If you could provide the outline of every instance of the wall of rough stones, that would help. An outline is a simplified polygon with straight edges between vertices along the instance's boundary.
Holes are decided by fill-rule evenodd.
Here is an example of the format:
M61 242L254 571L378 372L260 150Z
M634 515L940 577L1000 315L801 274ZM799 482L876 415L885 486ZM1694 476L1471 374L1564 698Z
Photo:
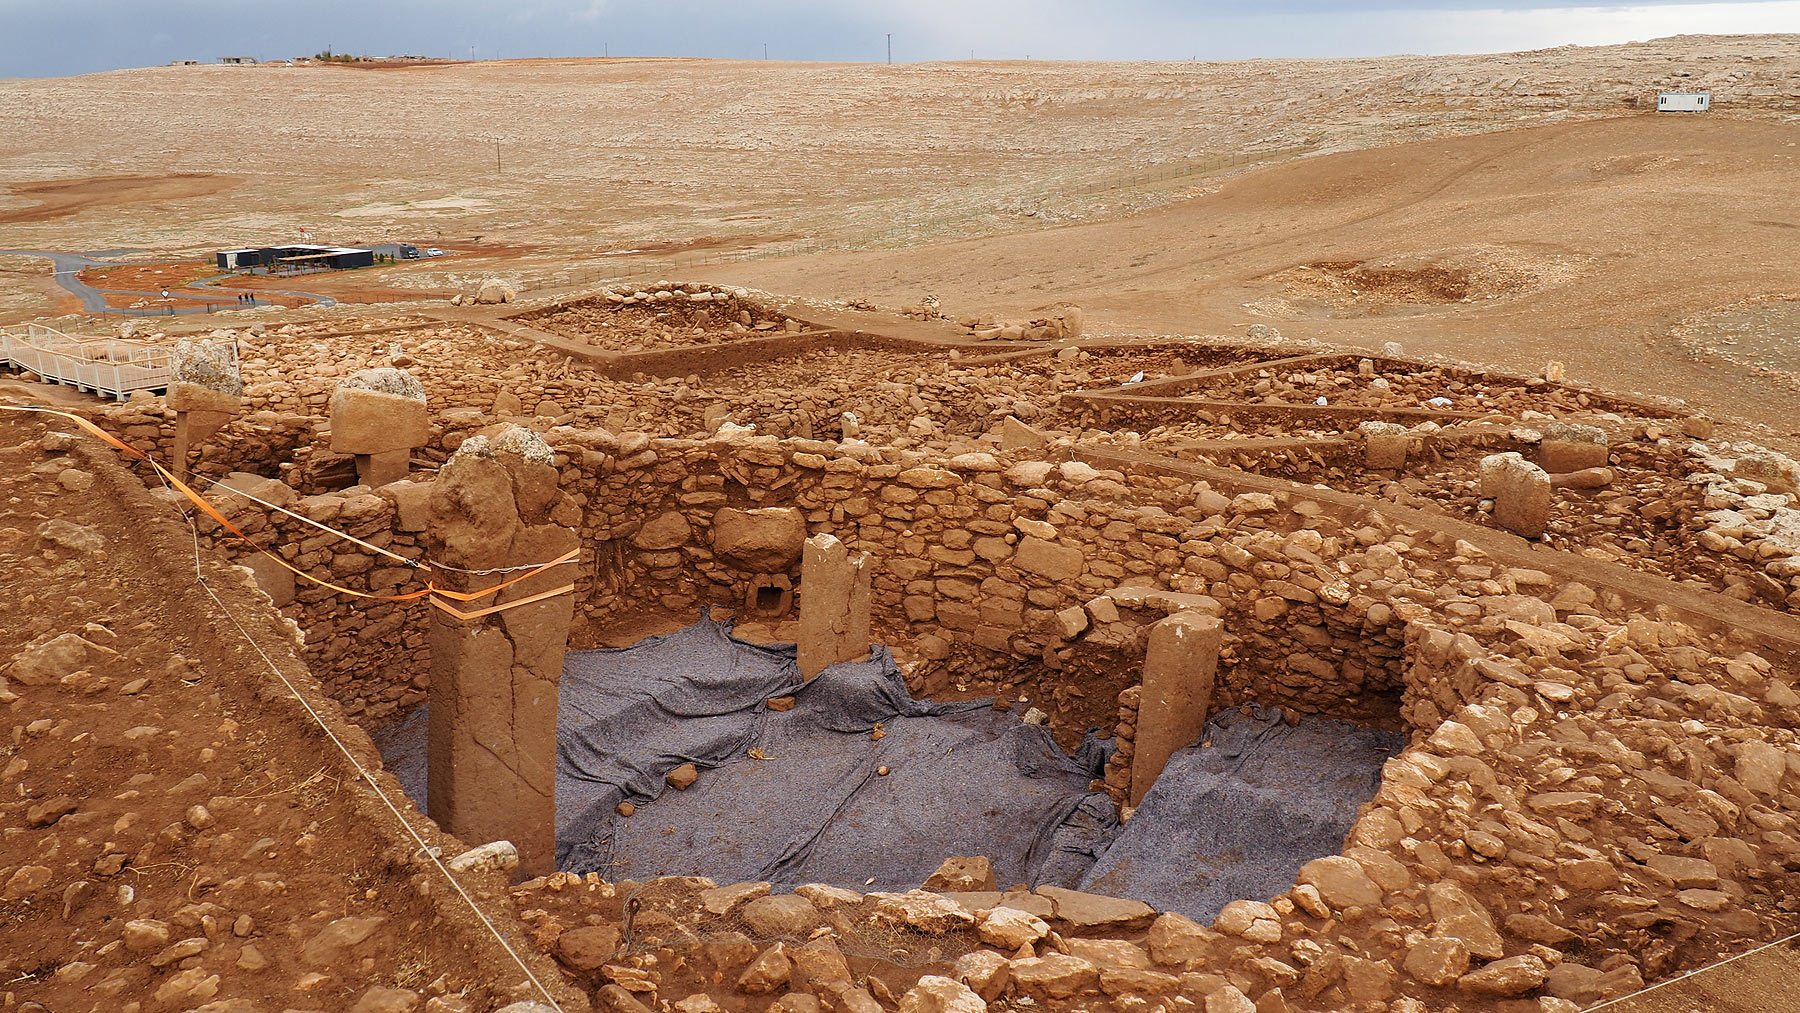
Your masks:
M203 542L229 559L250 567L283 614L296 622L305 637L304 658L323 688L365 727L377 727L424 699L430 662L425 639L429 605L421 600L398 602L358 598L305 580L248 546L209 517L197 517ZM250 481L241 475L208 492L208 498L240 531L310 576L365 595L394 596L424 588L423 573L411 565L366 550L293 517L229 492L235 487L310 520L344 532L410 561L422 559L423 487L403 482L372 493L361 487L341 492L300 497L276 480ZM160 493L173 503L175 494Z
M1555 619L1453 632L1421 618L1409 631L1408 714L1436 723L1387 765L1378 795L1359 815L1340 854L1314 860L1277 897L1236 900L1208 927L1140 904L1050 888L1002 893L934 882L908 894L869 894L812 885L746 913L731 957L680 943L718 923L717 913L767 895L768 884L719 885L693 878L657 881L669 917L644 945L712 955L720 971L689 983L664 959L650 997L668 1000L689 991L836 994L795 941L814 924L833 926L818 945L831 952L860 938L864 921L932 936L954 966L912 970L884 987L907 989L921 970L948 976L986 999L1028 998L1046 1009L1150 1009L1180 998L1199 1008L1239 1010L1568 1013L1760 940L1782 936L1795 925L1790 886L1800 863L1800 751L1791 729L1800 707L1789 664L1748 653L1727 657L1706 637L1679 623L1619 617L1611 607L1579 594L1563 599ZM560 874L519 887L516 897L534 933L579 980L619 980L625 971L582 961L575 935L615 898L613 887ZM765 974L773 954L792 958L786 979Z

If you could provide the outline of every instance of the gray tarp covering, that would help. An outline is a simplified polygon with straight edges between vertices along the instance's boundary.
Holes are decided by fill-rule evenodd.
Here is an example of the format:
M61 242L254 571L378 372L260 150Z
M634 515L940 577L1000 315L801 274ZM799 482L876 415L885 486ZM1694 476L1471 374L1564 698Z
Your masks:
M1233 899L1267 899L1292 887L1300 867L1312 859L1339 852L1357 812L1379 789L1381 765L1403 746L1400 735L1328 719L1306 719L1290 728L1275 711L1231 709L1216 714L1203 733L1202 743L1177 750L1122 831L1082 882L1084 891L1137 898L1162 910L1175 910L1209 925L1222 907Z
M1127 827L1120 829L1106 795L1088 791L1111 746L1090 736L1074 757L1064 754L1045 730L982 702L913 701L885 648L876 648L869 661L837 664L809 682L799 677L793 645L761 646L731 637L728 625L706 621L623 649L568 652L560 691L558 781L558 867L617 880L694 873L724 882L766 880L783 887L818 881L858 889L916 887L949 855L985 855L1000 884L1064 885L1135 898L1210 921L1221 904L1236 897L1268 897L1287 888L1303 862L1338 850L1358 806L1372 795L1397 737L1328 720L1288 727L1268 716L1225 711L1208 727L1214 746L1179 751ZM411 798L424 800L425 716L423 708L376 739ZM701 778L686 792L666 788L662 775L685 761L701 767ZM769 711L766 700L785 694L797 698L791 711ZM641 806L630 819L614 812L624 799Z

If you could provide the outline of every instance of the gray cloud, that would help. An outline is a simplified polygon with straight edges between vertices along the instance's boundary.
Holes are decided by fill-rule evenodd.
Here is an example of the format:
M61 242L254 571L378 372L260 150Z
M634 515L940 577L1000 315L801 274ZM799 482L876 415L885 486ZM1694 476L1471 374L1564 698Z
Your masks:
M1259 3L1158 0L782 0L753 4L723 0L517 0L497 5L488 0L318 0L289 4L246 3L241 0L0 0L0 77L69 75L190 58L208 61L230 54L274 60L331 49L353 53L476 57L631 55L760 58L812 60L883 60L886 33L893 32L895 60L996 59L1215 59L1272 56L1371 55L1399 52L1473 52L1522 47L1619 42L1673 32L1738 32L1800 29L1798 0L1687 4L1648 2L1625 6L1600 0L1572 0L1550 7L1465 0L1265 0Z

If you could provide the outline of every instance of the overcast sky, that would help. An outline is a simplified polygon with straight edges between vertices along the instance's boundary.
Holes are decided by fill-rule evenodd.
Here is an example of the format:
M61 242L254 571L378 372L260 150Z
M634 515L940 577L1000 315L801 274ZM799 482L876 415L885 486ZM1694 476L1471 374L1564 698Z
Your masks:
M53 76L233 55L275 60L329 49L350 53L505 58L539 56L636 55L762 58L809 60L882 60L888 33L892 33L894 60L1001 59L1198 59L1482 52L1624 42L1685 33L1800 32L1800 0L1758 0L1730 3L1576 3L1559 7L1425 0L889 0L167 0L0 0L0 77Z

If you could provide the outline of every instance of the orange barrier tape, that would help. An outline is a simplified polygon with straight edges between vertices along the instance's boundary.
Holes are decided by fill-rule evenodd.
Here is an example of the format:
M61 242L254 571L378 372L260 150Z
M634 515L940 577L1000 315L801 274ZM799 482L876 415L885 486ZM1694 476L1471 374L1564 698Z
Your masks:
M154 459L121 441L86 418L65 411L33 406L0 405L0 410L31 412L52 415L66 419L115 448L150 465L164 480L194 503L197 508L249 546L306 581L336 592L368 600L402 602L430 597L433 605L458 619L471 620L575 591L573 583L513 601L470 612L463 612L441 600L446 597L467 604L579 558L578 548L501 583L476 591L465 592L439 587L431 580L423 590L397 595L381 595L352 589L315 577L262 546L237 527L200 494ZM351 541L358 541L343 532L325 528Z

